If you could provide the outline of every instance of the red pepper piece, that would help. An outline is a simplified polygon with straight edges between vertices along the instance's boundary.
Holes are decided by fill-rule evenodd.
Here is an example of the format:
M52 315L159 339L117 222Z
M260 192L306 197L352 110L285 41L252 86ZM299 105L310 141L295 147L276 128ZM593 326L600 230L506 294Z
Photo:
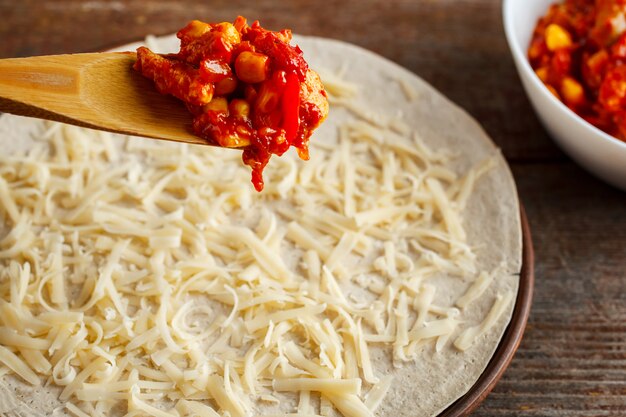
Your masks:
M300 97L300 84L298 76L294 73L289 73L286 77L286 84L282 99L282 107L283 117L282 126L286 133L287 142L292 143L295 139L299 129L300 119L299 120Z
M199 74L202 79L208 82L216 83L231 75L232 74L230 66L228 64L218 60L209 59L205 59L200 62L199 70Z

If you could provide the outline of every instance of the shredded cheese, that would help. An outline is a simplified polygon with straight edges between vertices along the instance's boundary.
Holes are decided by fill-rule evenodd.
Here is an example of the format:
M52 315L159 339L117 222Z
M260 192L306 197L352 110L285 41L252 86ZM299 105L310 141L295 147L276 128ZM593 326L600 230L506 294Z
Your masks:
M233 152L120 137L59 124L48 124L35 152L0 157L0 236L0 372L11 372L34 386L45 378L63 388L60 398L68 412L78 417L102 415L121 402L128 408L128 416L200 417L265 415L372 417L392 387L393 376L381 374L369 351L374 344L385 346L396 367L415 359L421 347L466 350L499 319L511 301L511 293L497 298L487 317L472 327L464 324L454 303L462 310L484 295L497 274L476 269L476 249L469 246L461 215L474 185L494 164L492 159L462 174L449 169L450 152L428 148L401 118L375 117L356 102L358 87L332 75L327 84L332 104L354 116L340 125L337 144L312 141L312 159L303 166L287 155L267 171L267 188L261 196L250 191L247 172ZM476 278L463 296L449 304L438 303L435 281L441 272L462 278ZM280 414L263 414L263 403L282 408L290 395L297 407ZM398 81L408 101L418 98L408 82Z
M378 407L383 401L388 391L391 387L393 380L392 376L388 375L381 379L378 383L374 385L366 395L364 403L365 405L370 411L375 412Z
M511 303L513 296L512 292L508 292L503 295L498 294L487 316L479 325L465 329L455 341L454 346L463 351L468 349L477 339L488 331L501 316Z
M39 385L40 383L39 377L37 375L25 362L12 352L3 346L0 346L0 362L10 369L18 375L27 382L33 385Z
M400 87L405 96L405 98L409 101L413 101L417 99L418 97L418 93L416 90L406 79L401 78L397 80Z
M485 291L489 286L494 278L495 274L482 271L476 279L467 290L463 296L456 301L456 305L461 308L465 308L472 302L479 298Z
M284 379L278 379L274 381L272 386L275 391L309 391L326 392L330 395L339 394L350 394L359 395L361 390L361 379L335 379L313 378L286 378Z

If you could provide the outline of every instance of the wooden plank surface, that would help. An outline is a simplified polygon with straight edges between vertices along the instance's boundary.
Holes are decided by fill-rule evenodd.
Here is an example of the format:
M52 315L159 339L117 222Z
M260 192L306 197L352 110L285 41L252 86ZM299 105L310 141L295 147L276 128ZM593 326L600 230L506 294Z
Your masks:
M603 184L575 165L557 149L540 125L525 96L516 74L503 34L499 0L326 0L259 1L227 0L205 1L156 1L0 0L0 57L92 51L140 38L149 33L164 34L174 31L193 18L209 20L232 20L238 13L261 20L264 25L273 28L291 27L298 33L342 39L370 49L408 68L424 78L479 120L510 161L533 232L536 254L536 283L534 304L525 338L509 369L493 392L476 412L476 416L622 416L626 414L626 194Z

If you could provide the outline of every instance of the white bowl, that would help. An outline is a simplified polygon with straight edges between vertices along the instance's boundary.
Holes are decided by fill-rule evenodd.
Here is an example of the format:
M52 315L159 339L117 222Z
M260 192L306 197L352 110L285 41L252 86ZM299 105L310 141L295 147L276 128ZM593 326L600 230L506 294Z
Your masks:
M563 0L503 0L503 17L506 36L519 74L528 96L538 116L545 127L560 147L573 159L589 171L614 186L626 191L626 144L590 124L569 109L550 93L533 71L527 58L527 51L535 25L540 17L545 14L550 4Z

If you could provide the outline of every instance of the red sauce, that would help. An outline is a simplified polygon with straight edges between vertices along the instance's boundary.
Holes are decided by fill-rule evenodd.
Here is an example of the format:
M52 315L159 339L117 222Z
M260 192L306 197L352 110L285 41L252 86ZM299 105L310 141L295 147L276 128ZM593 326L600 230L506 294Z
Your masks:
M252 181L258 192L264 187L262 173L272 155L281 155L293 145L303 160L308 160L308 144L310 136L328 115L327 95L317 74L309 68L299 47L290 45L292 37L290 30L275 32L264 29L255 21L250 27L244 18L238 17L233 24L227 22L215 24L193 21L176 33L182 44L178 53L164 56L156 54L144 47L138 49L135 69L153 81L160 93L173 95L183 101L194 116L193 129L197 135L219 146L243 148L243 162L252 168Z
M579 115L595 126L619 139L626 141L626 0L566 0L562 3L552 5L547 12L537 23L528 52L530 63L539 77L553 94Z

